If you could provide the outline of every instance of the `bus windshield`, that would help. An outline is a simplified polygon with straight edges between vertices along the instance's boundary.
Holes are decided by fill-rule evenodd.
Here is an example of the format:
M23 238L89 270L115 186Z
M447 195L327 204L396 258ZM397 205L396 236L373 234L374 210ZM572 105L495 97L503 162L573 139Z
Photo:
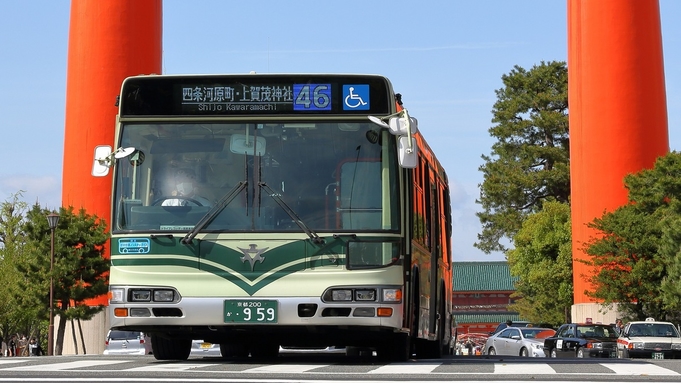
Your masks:
M399 216L395 138L371 122L324 121L320 122L266 122L215 123L209 122L186 123L122 123L119 139L122 147L134 147L133 154L118 161L114 189L114 211L112 229L117 232L152 231L184 232L193 230L200 221L211 218L199 226L202 232L257 231L301 232L301 224L313 231L398 231Z

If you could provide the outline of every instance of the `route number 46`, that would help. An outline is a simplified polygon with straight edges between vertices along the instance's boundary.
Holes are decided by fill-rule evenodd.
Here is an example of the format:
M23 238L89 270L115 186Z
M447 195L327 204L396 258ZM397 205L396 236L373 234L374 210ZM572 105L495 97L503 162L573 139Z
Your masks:
M306 110L310 111L329 110L331 109L331 84L294 84L293 88L294 102L294 110Z

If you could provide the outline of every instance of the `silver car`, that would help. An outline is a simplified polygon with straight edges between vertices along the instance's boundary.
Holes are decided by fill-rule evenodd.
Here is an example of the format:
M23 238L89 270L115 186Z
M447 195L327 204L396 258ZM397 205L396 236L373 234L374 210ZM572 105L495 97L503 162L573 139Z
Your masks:
M145 355L152 354L151 341L144 333L132 331L109 330L105 342L105 346L104 355Z
M486 342L483 350L483 354L490 355L510 355L526 357L546 357L543 349L544 343L544 339L555 334L555 330L548 328L522 327L509 327L489 337Z
M221 357L220 345L206 342L202 340L193 340L192 343L191 351L190 355L196 357L202 357L206 356L213 357Z

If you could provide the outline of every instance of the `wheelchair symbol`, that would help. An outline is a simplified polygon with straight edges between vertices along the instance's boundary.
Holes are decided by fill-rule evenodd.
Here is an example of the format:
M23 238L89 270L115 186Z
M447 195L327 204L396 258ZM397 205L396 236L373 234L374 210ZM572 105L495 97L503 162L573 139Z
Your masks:
M354 93L354 87L349 87L349 94L345 97L344 101L346 106L353 109L358 107L367 105L367 102L364 101L361 97L361 96Z

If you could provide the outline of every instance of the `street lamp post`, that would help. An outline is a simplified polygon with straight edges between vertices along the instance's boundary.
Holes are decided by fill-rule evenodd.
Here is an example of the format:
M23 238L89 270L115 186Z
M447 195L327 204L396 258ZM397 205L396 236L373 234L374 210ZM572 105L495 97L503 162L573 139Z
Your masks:
M53 278L54 252L54 244L55 232L59 219L59 215L53 212L47 215L48 224L51 232L50 261L50 300L49 304L50 312L49 316L48 339L48 356L52 356L54 353L54 283Z

